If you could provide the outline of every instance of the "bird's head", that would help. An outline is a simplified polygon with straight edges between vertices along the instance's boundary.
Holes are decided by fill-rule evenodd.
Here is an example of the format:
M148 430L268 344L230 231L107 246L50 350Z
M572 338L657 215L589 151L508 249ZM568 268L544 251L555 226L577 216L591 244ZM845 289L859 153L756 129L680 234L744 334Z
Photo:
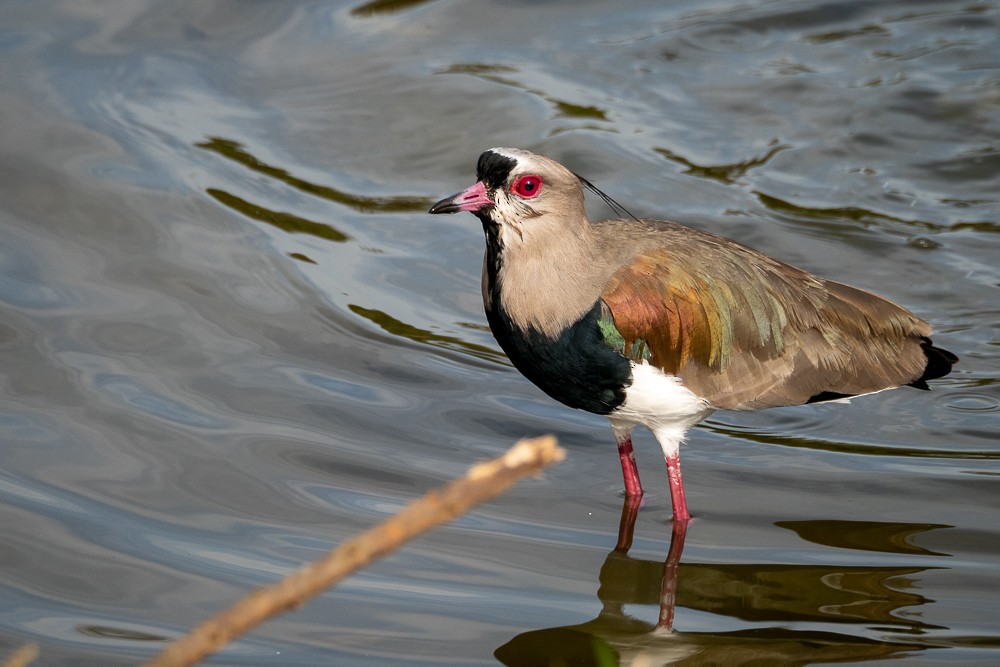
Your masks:
M477 182L466 190L437 202L428 212L435 214L470 211L480 219L488 236L495 235L502 246L538 241L586 224L581 178L552 159L523 150L511 148L492 148L481 154L477 167Z

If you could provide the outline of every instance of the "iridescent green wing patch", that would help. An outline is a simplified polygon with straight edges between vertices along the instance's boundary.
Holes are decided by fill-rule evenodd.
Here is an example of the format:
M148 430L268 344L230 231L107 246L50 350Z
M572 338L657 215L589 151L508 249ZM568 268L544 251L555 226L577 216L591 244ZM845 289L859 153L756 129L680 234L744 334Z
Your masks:
M604 343L630 360L637 362L650 359L650 350L643 339L638 338L631 342L627 342L616 326L613 315L607 305L602 299L598 323Z

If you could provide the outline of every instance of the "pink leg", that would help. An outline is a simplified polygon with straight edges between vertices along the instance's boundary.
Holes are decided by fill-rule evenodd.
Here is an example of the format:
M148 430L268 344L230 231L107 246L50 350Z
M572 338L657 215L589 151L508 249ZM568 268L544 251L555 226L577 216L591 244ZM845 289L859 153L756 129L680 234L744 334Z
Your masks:
M675 518L672 527L671 542L667 558L664 564L664 572L661 587L660 612L657 627L672 631L675 612L677 592L678 568L683 550L689 520L679 520Z
M690 518L686 503L681 472L679 456L679 452L665 456L666 460L669 484L673 508L674 521L686 523Z
M623 554L627 554L632 544L635 525L642 500L641 496L632 495L626 497L623 505L619 528L618 540L615 549Z
M626 493L627 497L643 497L643 492L634 456L631 435L627 434L621 437L616 436Z

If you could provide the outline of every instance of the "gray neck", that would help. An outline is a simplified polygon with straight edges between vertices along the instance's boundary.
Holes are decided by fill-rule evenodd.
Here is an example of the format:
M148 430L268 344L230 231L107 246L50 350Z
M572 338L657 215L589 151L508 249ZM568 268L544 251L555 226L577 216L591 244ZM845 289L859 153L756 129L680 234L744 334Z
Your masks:
M587 313L594 305L615 268L606 258L601 258L591 225L585 219L569 233L565 228L551 238L545 238L546 230L533 230L527 224L520 235L509 228L487 225L487 247L484 259L483 278L483 295L485 308L490 312L496 304L503 309L514 325L523 330L531 329L553 339Z

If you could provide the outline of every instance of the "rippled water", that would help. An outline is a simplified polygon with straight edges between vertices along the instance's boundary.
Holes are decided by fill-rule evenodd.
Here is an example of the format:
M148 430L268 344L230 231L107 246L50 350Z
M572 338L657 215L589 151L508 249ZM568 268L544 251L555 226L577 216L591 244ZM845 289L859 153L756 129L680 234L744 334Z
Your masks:
M553 431L570 452L567 461L243 638L212 659L213 664L374 665L629 663L731 664L860 661L985 664L1000 661L1000 403L998 234L1000 227L1000 7L995 2L804 2L486 3L400 0L369 3L33 0L0 6L0 453L0 658L29 641L40 645L42 665L134 664L250 589L274 580L524 436ZM693 522L677 575L675 634L654 633L669 535L669 498L657 446L646 433L636 443L650 499L640 511L630 552L614 551L622 508L620 473L606 420L556 405L511 369L486 328L480 302L481 230L472 216L428 217L428 205L470 183L479 151L498 144L529 148L566 162L640 215L668 217L730 236L819 274L885 293L935 324L937 342L963 358L956 372L926 392L900 389L851 403L715 416L693 432L683 456Z

